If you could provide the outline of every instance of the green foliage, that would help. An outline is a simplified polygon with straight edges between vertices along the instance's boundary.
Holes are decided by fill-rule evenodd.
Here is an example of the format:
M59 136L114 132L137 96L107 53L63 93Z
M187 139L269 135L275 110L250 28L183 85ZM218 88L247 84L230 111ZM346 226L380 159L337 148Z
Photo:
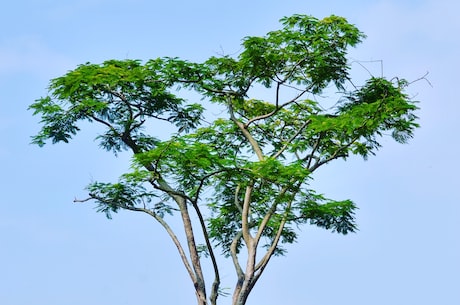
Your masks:
M358 230L353 216L357 206L350 200L337 201L328 199L310 189L308 183L318 168L334 160L356 155L366 158L377 153L381 138L389 133L398 143L405 143L412 138L417 127L416 104L403 92L409 83L403 80L372 77L362 86L350 91L345 90L350 68L346 57L348 48L356 45L365 37L358 29L341 17L333 16L320 20L309 16L296 15L281 19L282 28L261 37L247 37L243 39L241 53L234 58L229 56L212 57L202 63L194 63L169 57L150 60L145 63L135 60L110 60L100 64L85 64L50 82L50 95L39 99L29 107L41 118L42 129L31 141L41 146L49 139L53 143L69 141L79 130L80 120L100 124L105 129L97 138L101 147L116 154L128 148L133 154L133 172L124 174L117 183L93 183L88 187L90 198L97 201L99 211L108 215L121 209L149 212L168 230L161 218L179 210L186 226L188 207L193 207L198 216L206 245L196 245L197 252L214 260L213 247L219 246L224 254L235 257L251 235L257 247L265 247L268 256L286 253L282 243L292 244L297 238L297 226L308 223L343 235ZM331 86L338 94L333 107L327 108L315 98ZM152 123L167 123L176 128L169 140L159 140L163 134ZM223 115L217 118L210 115L204 120L206 102L213 102ZM204 99L199 103L192 103L179 94L185 91L197 92ZM253 97L253 91L259 92L263 90L271 96L265 100Z
M39 134L33 138L33 143L43 146L46 139L51 139L53 143L66 142L79 130L76 122L83 120L100 123L107 127L106 132L98 136L101 147L109 151L118 152L125 148L135 146L137 151L148 149L156 145L157 139L142 132L145 122L150 119L157 119L173 123L178 127L178 131L188 131L198 125L204 108L199 104L191 104L183 105L184 101L170 92L170 88L158 75L156 69L162 69L161 65L143 64L135 60L109 60L100 65L87 63L78 67L64 76L52 80L49 88L52 95L37 100L30 108L34 110L34 114L40 114L44 127Z
M111 213L116 213L121 209L135 209L136 207L147 208L153 213L161 217L166 213L172 215L174 209L167 203L167 199L162 199L152 204L155 199L159 199L160 195L156 192L147 190L146 184L151 180L151 172L144 170L136 170L132 172L122 175L117 183L108 183L94 182L87 187L91 197L98 202L97 211L105 213L108 219L112 218Z
M331 16L322 20L307 16L296 15L281 19L284 29L271 32L265 37L247 37L242 44L245 48L240 57L246 71L251 76L257 76L259 82L268 87L273 84L273 80L277 78L281 81L309 87L312 93L318 93L332 81L341 89L347 77L346 50L348 46L354 46L365 36L343 18L335 16Z
M355 232L357 228L354 222L354 212L356 208L355 204L351 200L338 201L330 200L325 198L321 195L315 194L312 190L310 193L306 194L305 201L299 205L300 213L302 215L302 219L309 221L310 223L322 228L328 229L332 229L332 231L344 234L351 232Z

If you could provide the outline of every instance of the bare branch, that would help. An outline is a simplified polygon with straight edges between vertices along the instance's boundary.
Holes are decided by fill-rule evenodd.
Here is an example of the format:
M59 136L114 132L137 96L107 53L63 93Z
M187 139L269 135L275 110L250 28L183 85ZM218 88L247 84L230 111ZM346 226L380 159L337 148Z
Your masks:
M242 230L241 232L240 230L234 237L230 247L230 250L233 262L238 278L243 277L244 275L243 271L239 263L238 257L237 254L237 248L238 242L242 236L243 234Z
M277 109L279 106L279 101L280 89L282 82L277 82L276 92L275 97L275 105Z
M198 217L200 225L206 245L208 251L210 256L214 272L214 280L211 289L211 294L210 296L211 304L215 304L218 296L218 292L220 284L220 278L218 266L216 258L210 239L205 221L197 202L199 195L199 191L198 189L196 196L195 201L192 201L192 205ZM216 172L206 176L209 177L220 172L225 171L223 170ZM203 184L204 178L203 178L200 185L199 190Z
M74 198L73 202L76 203L81 203L89 201L95 199L91 197L81 200L76 198Z
M256 234L255 238L255 242L256 246L257 246L266 227L269 221L276 211L276 209L278 205L278 201L275 199L271 206L269 210L264 217L258 228L257 234ZM288 189L288 187L284 187L279 193L278 198L283 196L286 192Z
M289 211L292 203L292 200L288 205L286 209L286 212L283 218L280 223L278 230L274 239L270 247L264 256L255 267L255 271L259 271L258 272L255 276L255 277L254 281L258 281L257 280L260 276L268 263L274 252L275 251L281 236L283 230L287 220L287 211Z
M249 220L250 206L251 198L253 187L253 185L247 185L246 190L244 198L242 216L242 232L243 238L248 248L249 248L252 243L252 237L250 233Z
M230 118L237 126L241 131L245 137L249 142L253 148L254 151L260 161L264 160L264 156L262 151L259 145L256 140L255 140L247 129L247 126L246 126L237 119L236 118L233 111L233 108L230 101L228 104Z
M184 230L188 246L191 262L196 276L195 289L200 298L206 300L205 291L204 277L202 271L199 255L196 247L196 243L192 224L188 210L186 201L188 200L192 202L186 195L176 191L169 186L166 181L161 178L157 180L159 183L154 186L170 195L175 201L179 207L182 220L184 226Z
M241 187L240 184L238 184L235 190L234 199L234 203L236 207L237 207L241 214L242 212L243 214L243 209L240 203L238 198Z
M430 81L429 81L427 77L429 73L428 70L423 76L408 83L408 85L412 84L419 81L424 80L432 87L433 87L433 86Z
M314 160L314 155L319 147L319 145L323 135L321 132L316 140L311 152L310 153L306 158L308 158L308 162L306 167L309 169L310 169L313 158Z
M115 205L120 208L133 211L146 213L151 216L160 223L160 224L166 231L172 240L178 251L182 261L193 283L196 283L197 279L191 267L187 257L183 248L180 242L174 232L168 224L157 214L153 211L149 209L130 206L118 204L115 202L108 202L103 198L102 198L91 193L89 198L82 200L74 199L74 203L80 203L85 202L91 200L97 200L104 203L108 204Z

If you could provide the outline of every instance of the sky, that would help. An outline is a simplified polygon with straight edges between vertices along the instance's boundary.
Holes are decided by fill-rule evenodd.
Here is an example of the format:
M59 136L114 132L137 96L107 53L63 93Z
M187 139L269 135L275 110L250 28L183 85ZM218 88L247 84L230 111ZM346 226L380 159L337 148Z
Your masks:
M303 227L298 242L288 247L288 256L274 258L249 298L248 304L375 305L455 305L460 304L460 228L459 131L457 115L460 111L457 96L460 41L460 5L456 0L254 1L189 1L51 0L35 1L18 0L3 2L0 15L0 165L0 305L91 305L158 304L169 305L194 304L195 298L191 283L171 242L157 224L146 216L122 211L111 220L96 212L91 203L73 204L73 198L85 198L85 186L92 181L114 181L130 166L127 155L116 158L98 149L91 127L68 144L48 145L42 148L30 145L30 137L39 130L39 119L26 109L36 99L47 94L48 81L86 62L99 63L108 59L147 59L165 56L176 56L193 61L200 61L217 54L239 52L242 37L262 34L279 28L278 19L294 14L308 14L320 18L333 14L345 17L369 37L350 53L351 60L370 61L363 65L374 75L397 76L412 81L428 73L427 80L415 81L408 89L408 94L419 102L420 127L407 146L386 140L377 155L366 161L356 158L323 167L315 177L314 186L328 197L336 199L352 199L360 208L356 216L360 231L353 235L342 236L309 226ZM234 272L230 267L221 274L227 288L233 288ZM360 65L354 65L352 71L358 78L369 75ZM231 297L220 299L220 304L231 304Z

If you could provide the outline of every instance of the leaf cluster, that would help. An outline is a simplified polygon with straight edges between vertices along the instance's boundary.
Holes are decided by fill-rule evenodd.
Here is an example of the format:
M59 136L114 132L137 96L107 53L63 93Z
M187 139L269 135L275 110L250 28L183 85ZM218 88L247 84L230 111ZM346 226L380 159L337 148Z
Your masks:
M139 151L148 149L155 146L158 141L156 137L142 133L146 120L155 119L172 123L176 125L179 131L187 131L196 127L199 123L204 109L202 105L197 103L184 104L184 100L170 92L171 88L166 79L160 79L158 69L163 69L166 60L153 60L144 65L138 60L109 60L100 65L87 63L78 67L64 76L52 80L49 87L51 95L37 100L30 108L34 110L34 114L41 114L41 122L44 126L40 132L34 137L32 142L41 146L45 144L45 140L51 139L53 143L62 142L67 142L79 131L78 122L83 120L100 123L107 128L106 132L98 136L100 146L108 151L118 152L124 149L129 148Z

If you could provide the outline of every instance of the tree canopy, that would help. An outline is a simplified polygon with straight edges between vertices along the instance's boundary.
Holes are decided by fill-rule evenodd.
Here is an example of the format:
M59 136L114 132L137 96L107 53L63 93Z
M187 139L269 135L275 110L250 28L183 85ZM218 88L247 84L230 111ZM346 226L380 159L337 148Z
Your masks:
M309 224L346 235L357 230L354 214L356 206L351 200L332 200L310 189L309 183L317 169L335 160L357 155L366 158L375 154L383 136L389 136L400 143L406 143L412 136L417 125L416 104L405 93L408 82L398 78L370 77L364 84L356 85L351 80L347 49L357 45L366 36L344 18L332 16L321 19L303 15L294 15L281 19L282 27L261 37L247 37L243 39L241 52L236 56L214 56L200 63L169 57L147 60L109 60L99 64L86 63L51 81L48 95L37 100L30 107L41 119L41 130L33 138L34 144L68 142L79 132L81 120L99 124L104 130L96 136L100 147L116 154L126 150L133 155L132 171L122 175L117 182L95 182L88 185L89 197L78 201L95 201L99 210L109 217L121 210L139 211L152 216L169 234L194 285L198 304L216 304L221 288L216 255L225 254L233 264L237 275L232 304L245 304L249 294L273 255L285 254L284 244L294 243L298 235L297 226ZM169 215L181 217L186 239L181 241L168 224ZM204 279L202 267L203 263L210 263L214 271L214 278L211 285ZM166 140L156 124L160 122L170 124L175 129ZM196 93L202 100L189 101L188 92ZM219 108L219 116L206 110Z

